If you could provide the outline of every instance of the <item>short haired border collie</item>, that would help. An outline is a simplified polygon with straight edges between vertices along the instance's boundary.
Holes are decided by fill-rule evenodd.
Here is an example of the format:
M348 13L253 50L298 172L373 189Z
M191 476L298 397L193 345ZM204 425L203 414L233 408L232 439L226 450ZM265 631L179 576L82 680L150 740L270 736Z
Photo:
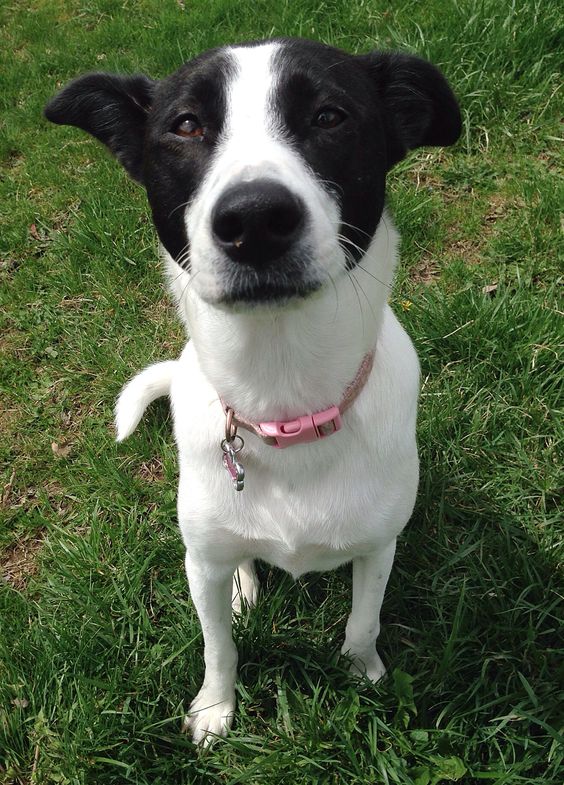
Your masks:
M237 653L231 632L231 614L255 603L259 586L252 560L260 558L297 576L353 561L353 597L342 648L356 677L378 681L386 670L376 650L382 600L394 557L396 540L412 513L419 480L415 430L420 367L412 344L387 303L397 257L398 237L385 206L385 174L414 147L451 145L460 137L461 121L456 99L441 73L426 61L410 55L377 51L357 56L312 41L286 38L221 47L201 54L164 79L96 73L76 78L48 103L44 114L52 122L77 126L101 140L147 192L173 296L191 339L179 359L147 367L123 389L116 408L117 439L125 439L135 428L151 399L170 394L179 460L178 518L185 545L188 582L204 636L205 678L184 722L196 742L205 745L228 731L234 714Z

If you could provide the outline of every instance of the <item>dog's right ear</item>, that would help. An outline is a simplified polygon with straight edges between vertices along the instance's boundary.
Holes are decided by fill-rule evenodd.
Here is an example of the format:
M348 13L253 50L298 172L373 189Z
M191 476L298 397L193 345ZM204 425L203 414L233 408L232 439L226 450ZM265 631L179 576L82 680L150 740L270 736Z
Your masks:
M87 131L106 145L135 180L143 183L143 152L146 123L157 82L143 75L124 76L105 73L90 73L73 80L48 102L44 111L45 117L54 123L72 125Z

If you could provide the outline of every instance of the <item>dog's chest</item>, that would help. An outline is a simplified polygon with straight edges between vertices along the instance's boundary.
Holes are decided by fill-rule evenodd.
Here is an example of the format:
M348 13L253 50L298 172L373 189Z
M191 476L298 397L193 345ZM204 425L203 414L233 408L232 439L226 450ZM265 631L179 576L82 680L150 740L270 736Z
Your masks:
M218 541L227 551L236 552L239 561L249 558L259 558L288 572L295 577L307 572L333 569L374 547L378 523L367 509L360 509L352 497L347 499L319 495L319 488L305 488L296 483L292 489L282 486L274 479L267 485L262 475L256 478L261 491L253 492L252 477L248 489L235 496L225 477L219 477L220 483L216 492L211 515L195 535L200 539L207 539L212 546ZM193 521L199 513L195 510L187 517Z
M253 549L253 555L286 571L296 578L307 572L331 570L349 561L362 553L362 548L336 549L322 545L303 542L265 541L255 541Z
M233 516L227 525L230 535L238 539L243 548L250 547L250 554L260 558L289 572L295 577L305 572L332 569L353 558L364 550L374 534L374 520L368 518L366 509L361 509L352 497L346 499L344 493L329 493L330 484L319 484L313 476L307 479L307 470L303 470L306 477L301 478L302 482L291 483L289 487L274 480L268 485L260 484L264 492L249 493L248 499L243 501L241 514Z
M204 377L191 344L186 348L171 387L175 434L180 457L179 520L187 548L199 547L208 558L238 562L257 556L296 575L309 571L331 569L355 557L379 548L399 533L412 511L417 483L417 457L415 439L415 413L418 367L413 347L391 314L385 325L383 332L391 349L385 350L383 341L378 345L374 370L361 396L344 416L342 430L320 441L279 450L261 443L256 435L242 431L246 444L238 456L245 469L245 490L236 491L223 465L220 443L225 431L225 416L217 393Z
M397 505L412 504L412 496L385 483L387 475L374 470L374 464L363 465L362 454L355 452L346 454L339 460L339 434L335 434L333 454L316 463L312 456L305 458L304 451L314 454L315 447L298 446L301 455L296 456L288 450L283 456L280 451L271 452L272 460L262 462L250 448L245 458L246 482L244 491L235 491L214 450L201 454L198 466L190 459L185 462L181 451L181 476L179 517L187 546L196 541L210 552L225 552L239 561L249 558L260 558L285 570L296 577L306 572L332 569L373 549L393 535L399 518Z

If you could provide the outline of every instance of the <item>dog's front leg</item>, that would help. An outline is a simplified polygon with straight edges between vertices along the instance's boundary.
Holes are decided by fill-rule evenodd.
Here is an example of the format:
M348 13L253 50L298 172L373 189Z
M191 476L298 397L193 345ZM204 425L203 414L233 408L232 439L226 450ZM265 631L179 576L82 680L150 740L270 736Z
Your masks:
M197 611L203 632L205 669L204 681L198 694L191 704L183 726L192 734L194 742L207 747L215 737L225 735L231 726L235 707L235 685L237 661L237 652L231 635L231 603L232 577L236 565L225 566L205 561L187 553L185 562L191 596Z
M396 544L395 538L380 550L353 560L353 596L352 609L346 627L346 638L341 652L351 658L351 672L361 676L365 676L374 682L378 681L385 673L385 668L376 650L376 640L380 631L380 612L387 583L392 567Z

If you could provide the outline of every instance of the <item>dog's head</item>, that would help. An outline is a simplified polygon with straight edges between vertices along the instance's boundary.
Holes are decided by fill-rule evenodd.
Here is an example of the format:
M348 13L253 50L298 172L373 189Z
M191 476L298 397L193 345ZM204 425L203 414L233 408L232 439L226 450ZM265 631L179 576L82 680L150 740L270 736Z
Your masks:
M315 42L296 39L282 39L214 49L196 58L162 81L100 73L88 74L73 81L48 103L45 113L49 121L81 127L106 144L133 177L145 186L160 240L174 262L190 272L196 292L208 303L271 302L311 293L359 261L369 245L383 212L386 172L411 149L424 145L451 145L458 139L461 123L457 103L443 75L431 64L410 55L376 52L357 57Z

